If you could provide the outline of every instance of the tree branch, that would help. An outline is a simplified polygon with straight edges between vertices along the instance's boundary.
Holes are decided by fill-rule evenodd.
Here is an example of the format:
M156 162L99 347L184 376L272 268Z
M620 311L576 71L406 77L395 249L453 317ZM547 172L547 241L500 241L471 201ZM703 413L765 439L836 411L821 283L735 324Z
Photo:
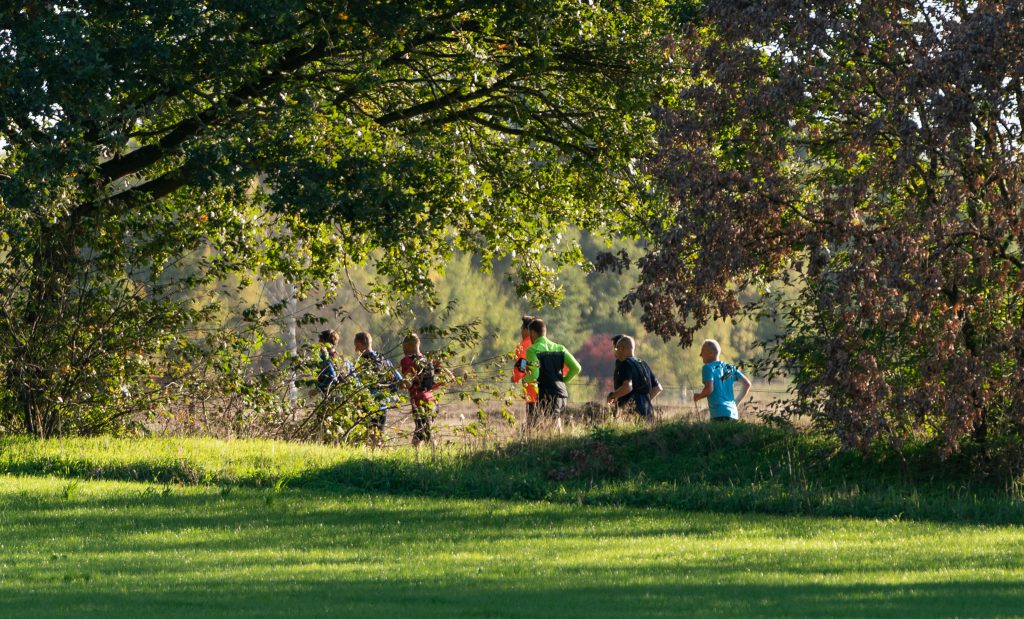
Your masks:
M468 92L463 92L459 89L453 90L437 98L400 110L393 111L374 118L375 122L383 126L404 120L408 120L459 103L465 103L483 98L496 92L506 86L514 82L516 78L521 77L514 70L514 64L520 63L512 63L509 74L490 85Z
M195 116L183 120L172 130L155 143L140 148L122 157L116 157L98 166L99 180L104 184L131 174L139 172L159 161L170 151L196 135L205 127L215 123L223 113L222 108L210 107ZM285 81L290 77L290 73L326 56L329 52L329 47L323 40L309 48L292 50L276 67L266 70L265 76L253 84L246 84L225 96L224 103L234 109L265 92L269 88Z

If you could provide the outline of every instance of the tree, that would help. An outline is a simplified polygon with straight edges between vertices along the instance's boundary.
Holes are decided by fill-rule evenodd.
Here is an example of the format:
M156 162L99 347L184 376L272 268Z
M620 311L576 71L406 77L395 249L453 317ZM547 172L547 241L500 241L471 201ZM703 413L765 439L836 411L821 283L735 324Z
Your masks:
M2 427L46 436L62 431L92 432L142 404L139 388L157 394L162 348L202 323L205 307L190 300L188 290L246 272L271 281L282 275L302 296L319 287L330 292L344 284L345 265L372 263L378 276L376 292L430 295L430 276L456 248L478 252L485 264L515 251L519 289L544 299L553 294L544 258L563 265L580 260L578 249L557 246L558 233L571 224L594 229L629 228L649 209L633 162L652 146L649 111L663 85L661 42L665 31L660 2L382 0L371 3L283 0L262 2L161 0L22 2L0 8L0 142L4 151L0 166L0 255L0 366L4 372ZM182 262L193 264L186 277L171 277ZM84 423L86 409L98 411L95 420Z
M800 298L778 306L789 329L769 360L794 374L802 406L851 445L865 447L882 436L897 441L922 432L936 438L947 454L966 436L1018 436L1024 423L1024 291L1022 149L1024 9L1020 3L881 0L860 3L708 1L694 26L674 42L688 81L665 114L659 172L671 189L676 215L642 263L641 282L625 299L624 307L641 306L649 329L689 341L695 328L718 316L732 316L762 307L742 304L739 292L753 286L765 291L776 281L796 281Z

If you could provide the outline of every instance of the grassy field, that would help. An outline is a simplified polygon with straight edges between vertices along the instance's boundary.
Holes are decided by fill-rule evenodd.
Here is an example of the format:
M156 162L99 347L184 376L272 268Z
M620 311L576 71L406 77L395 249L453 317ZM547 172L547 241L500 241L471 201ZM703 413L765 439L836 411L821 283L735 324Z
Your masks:
M0 617L55 617L350 616L583 617L664 616L1000 617L1024 614L1024 533L1019 500L1004 488L936 472L929 460L866 461L832 453L826 441L759 428L725 428L693 423L644 431L601 429L586 436L480 452L462 449L435 451L338 449L267 442L155 439L0 440ZM871 517L829 515L860 510Z

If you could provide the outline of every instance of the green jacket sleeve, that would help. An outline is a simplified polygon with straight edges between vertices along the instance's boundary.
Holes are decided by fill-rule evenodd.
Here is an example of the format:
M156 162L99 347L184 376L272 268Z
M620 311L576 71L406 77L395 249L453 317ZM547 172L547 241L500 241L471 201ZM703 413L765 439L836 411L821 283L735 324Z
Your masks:
M570 352L566 349L564 352L564 362L569 371L565 376L563 380L567 383L571 382L581 371L582 368L580 364Z
M522 382L527 383L536 383L538 379L540 368L539 359L535 348L532 346L526 350L527 369L527 374L522 378Z

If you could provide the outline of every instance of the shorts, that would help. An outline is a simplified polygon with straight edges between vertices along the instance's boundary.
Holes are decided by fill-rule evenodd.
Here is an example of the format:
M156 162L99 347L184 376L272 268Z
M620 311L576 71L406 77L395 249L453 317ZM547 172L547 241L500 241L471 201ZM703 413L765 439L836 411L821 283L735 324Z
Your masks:
M562 414L566 409L568 399L564 397L550 396L545 396L541 395L535 409L539 415L548 416L553 416Z

